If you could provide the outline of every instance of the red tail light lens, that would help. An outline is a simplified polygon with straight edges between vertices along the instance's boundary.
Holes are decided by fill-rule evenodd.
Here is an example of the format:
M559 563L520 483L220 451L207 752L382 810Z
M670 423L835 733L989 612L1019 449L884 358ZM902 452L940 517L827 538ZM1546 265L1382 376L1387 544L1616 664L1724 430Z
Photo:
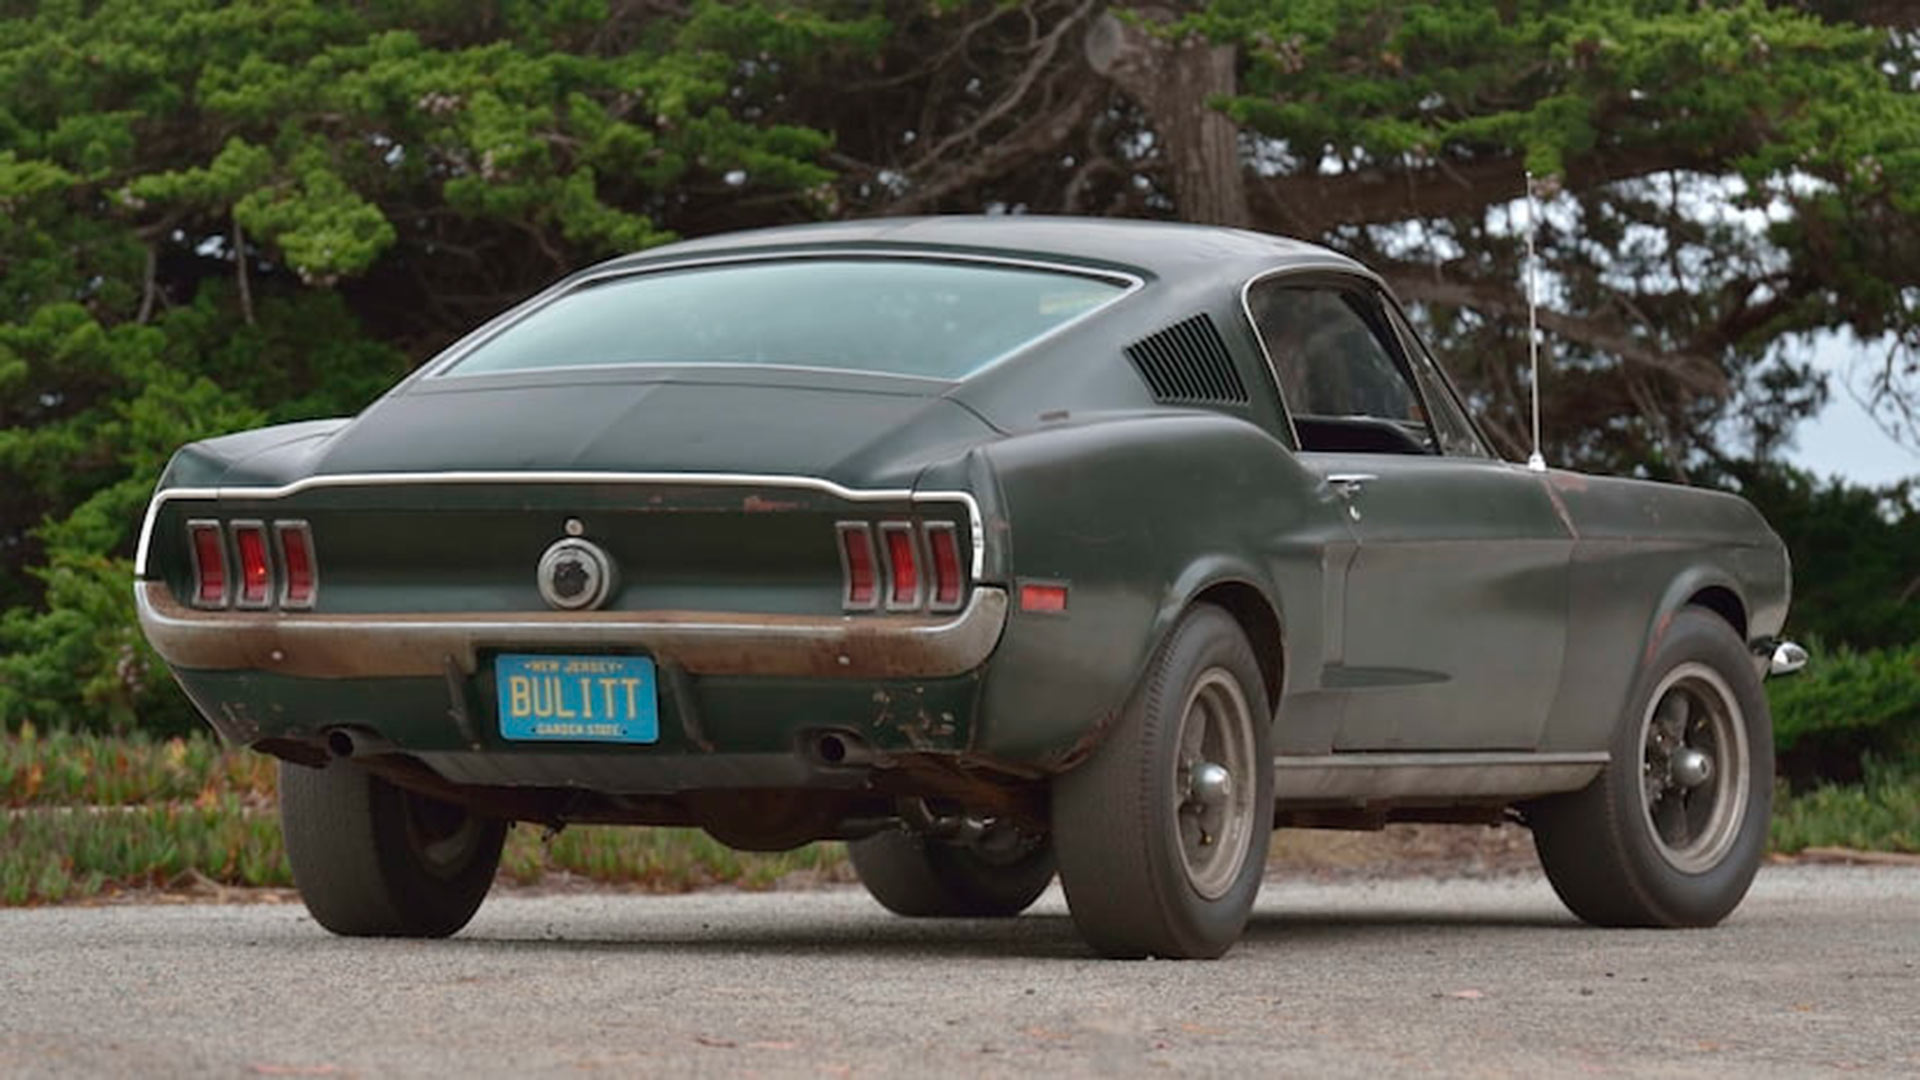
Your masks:
M931 558L932 586L930 609L935 611L954 610L960 606L963 594L963 583L956 528L949 523L929 523L926 528Z
M879 588L876 556L870 527L863 523L843 523L838 527L845 585L844 606L850 610L868 610L877 606Z
M239 566L239 575L236 605L246 607L265 607L269 601L272 577L264 525L258 522L237 522L232 526Z
M228 581L225 550L219 523L210 521L192 521L188 525L193 563L195 604L202 607L224 607L227 601Z
M275 525L285 577L282 588L281 606L291 608L307 608L313 605L317 579L310 529L306 523L281 521Z
M891 609L917 609L921 602L921 579L918 564L918 552L912 526L904 522L888 522L881 526L887 555L889 582L887 606Z

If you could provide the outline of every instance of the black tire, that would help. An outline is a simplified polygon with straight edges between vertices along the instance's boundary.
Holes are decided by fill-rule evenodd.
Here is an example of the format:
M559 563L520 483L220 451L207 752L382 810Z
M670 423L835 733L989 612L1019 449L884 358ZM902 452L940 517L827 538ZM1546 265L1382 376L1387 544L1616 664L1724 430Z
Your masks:
M892 829L848 843L849 859L866 890L884 907L901 916L927 918L1002 918L1015 916L1026 910L1049 885L1056 871L1051 846L1044 840L1028 840L1002 853L990 845L983 847L957 845L900 829Z
M1542 800L1524 809L1540 858L1555 892L1573 913L1588 923L1612 927L1699 927L1717 924L1743 900L1764 854L1772 803L1773 749L1770 713L1754 661L1733 627L1714 613L1690 606L1675 615L1646 665L1610 745L1611 762L1593 783L1579 791ZM1699 759L1709 762L1703 779Z
M1239 940L1263 877L1273 824L1271 713L1258 664L1243 632L1226 611L1202 604L1185 614L1151 662L1140 687L1091 759L1055 780L1052 795L1055 852L1072 917L1084 939L1101 955L1112 957L1214 958ZM1201 794L1201 766L1212 764L1226 769L1228 784L1212 779ZM1181 747L1183 733L1191 737L1196 722L1203 734L1197 744Z
M465 926L486 896L498 867L507 823L477 816L463 809L400 788L358 766L339 762L320 769L282 762L278 775L282 829L293 876L307 909L322 926L338 935L425 938L447 937Z

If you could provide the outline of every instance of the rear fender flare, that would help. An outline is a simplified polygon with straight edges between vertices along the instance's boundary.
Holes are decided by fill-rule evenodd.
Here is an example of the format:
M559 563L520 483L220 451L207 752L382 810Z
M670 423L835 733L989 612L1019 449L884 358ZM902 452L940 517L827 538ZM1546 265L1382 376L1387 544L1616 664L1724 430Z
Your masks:
M1224 554L1209 554L1193 560L1170 585L1151 622L1148 638L1149 646L1142 659L1140 678L1145 679L1148 663L1164 645L1182 616L1193 606L1225 591L1244 599L1248 603L1221 602L1246 633L1262 668L1269 700L1269 724L1277 723L1290 667L1286 662L1287 621L1276 590L1244 559ZM1254 602L1258 608L1247 609Z

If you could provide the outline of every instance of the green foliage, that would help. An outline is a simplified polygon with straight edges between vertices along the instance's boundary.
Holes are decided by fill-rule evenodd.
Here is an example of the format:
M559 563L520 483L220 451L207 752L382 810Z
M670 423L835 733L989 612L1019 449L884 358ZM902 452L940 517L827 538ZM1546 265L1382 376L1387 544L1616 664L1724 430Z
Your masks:
M1828 649L1814 641L1809 665L1800 675L1768 681L1767 686L1782 773L1802 784L1825 777L1852 781L1861 775L1864 760L1876 757L1920 769L1920 642L1898 649L1856 651L1844 646Z
M7 6L0 18L0 722L182 729L192 718L132 626L125 580L143 501L171 449L190 440L255 424L351 413L454 336L583 262L689 235L856 212L1016 209L1168 215L1181 209L1143 108L1081 60L1101 9L1062 0L761 0L636 6L597 0L103 0ZM1554 460L1617 470L1680 471L1733 423L1766 450L1821 396L1817 378L1780 356L1794 335L1834 327L1920 339L1920 101L1913 31L1855 26L1890 7L1853 1L1696 3L1692 0L1435 0L1211 0L1156 33L1199 33L1237 50L1237 89L1210 103L1238 121L1261 166L1241 176L1264 227L1329 241L1381 267L1401 289L1445 279L1449 292L1416 312L1508 448L1521 430L1524 345L1511 316L1518 240L1502 213L1523 162L1564 184L1541 242L1561 314L1546 407ZM1864 507L1852 496L1784 484L1782 525L1802 567L1801 624L1860 646L1914 641L1910 573L1891 547L1851 557L1858 580L1822 577ZM1339 191L1296 200L1280 184L1337 174ZM1910 509L1894 537L1914 550Z
M181 886L203 882L248 886L286 886L292 884L276 819L229 797L204 805L163 804L96 810L86 807L43 808L0 817L0 847L10 854L0 865L0 907L76 899L119 888Z
M1920 853L1920 765L1892 766L1870 759L1862 782L1848 785L1825 785L1800 795L1783 798L1777 802L1771 828L1771 844L1775 851L1793 853L1812 847L1838 847L1856 850Z
M57 728L42 733L26 724L14 737L0 738L0 807L15 808L38 805L71 806L120 806L151 802L173 802L232 795L262 805L275 793L275 761L263 755L227 748L203 734L163 739L141 732L120 736L103 736Z
M129 888L286 887L292 884L274 808L278 763L262 755L223 747L205 735L160 740L143 734L107 737L59 731L38 733L28 726L16 736L0 736L0 892L0 907L73 900ZM776 854L737 853L696 829L576 827L549 838L538 829L520 828L510 833L500 872L507 881L531 885L569 878L670 893L715 886L765 890L789 879L850 881L843 845L823 842Z
M194 720L132 622L129 561L143 505L170 452L185 442L262 423L353 413L449 336L583 261L671 239L676 217L722 201L752 197L770 221L806 216L832 173L821 164L830 136L768 119L743 96L742 61L807 63L875 46L887 24L867 7L697 3L683 16L629 20L615 33L601 0L554 3L403 0L349 6L310 0L108 0L94 4L49 4L0 18L0 616L0 723L184 731Z
M1851 486L1835 479L1824 480L1782 463L1724 463L1717 472L1699 479L1737 492L1754 504L1786 544L1792 559L1794 591L1791 620L1795 633L1858 649L1901 648L1920 641L1920 483L1910 481L1877 490Z

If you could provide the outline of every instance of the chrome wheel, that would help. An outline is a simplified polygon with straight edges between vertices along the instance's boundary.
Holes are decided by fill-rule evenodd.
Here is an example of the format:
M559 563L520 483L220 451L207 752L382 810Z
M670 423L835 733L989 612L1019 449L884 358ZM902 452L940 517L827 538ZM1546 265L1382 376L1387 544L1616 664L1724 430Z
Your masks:
M1719 866L1739 834L1748 801L1751 768L1745 721L1735 694L1719 673L1701 662L1676 665L1657 686L1641 722L1641 807L1659 855L1676 869L1686 873L1703 873Z
M1181 717L1173 789L1177 847L1185 877L1196 893L1210 901L1224 895L1237 879L1247 859L1249 835L1255 826L1254 730L1251 711L1236 677L1223 667L1212 667L1203 672L1190 689Z

